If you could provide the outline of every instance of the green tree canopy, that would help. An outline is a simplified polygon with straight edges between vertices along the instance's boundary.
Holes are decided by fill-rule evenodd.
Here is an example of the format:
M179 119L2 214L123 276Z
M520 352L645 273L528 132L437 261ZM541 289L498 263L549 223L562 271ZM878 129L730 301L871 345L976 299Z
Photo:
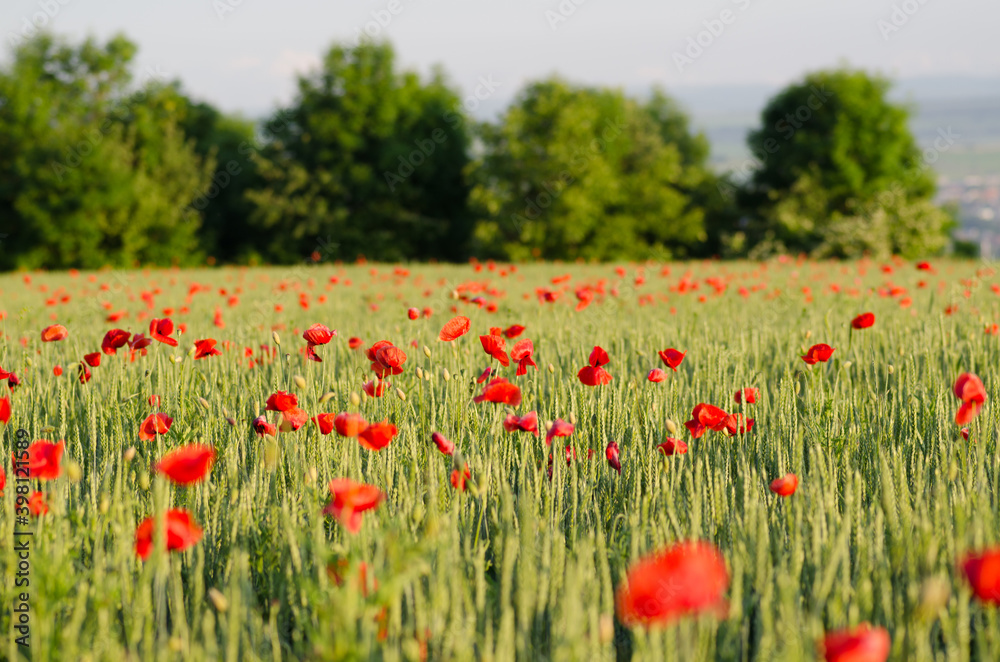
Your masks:
M887 101L888 80L859 71L845 70L810 73L802 82L793 84L769 101L761 115L761 127L750 134L747 142L758 163L740 195L741 206L750 216L743 239L750 243L752 256L784 251L809 252L817 256L855 256L865 253L916 256L940 251L947 244L950 216L930 203L935 187L932 173L926 166L908 126L908 109Z
M547 259L604 259L681 256L696 252L707 238L704 212L695 201L711 177L703 165L708 146L703 137L690 136L686 118L667 96L658 91L647 105L628 98L621 91L572 86L557 78L528 85L497 125L482 127L484 155L476 165L476 183L472 196L481 216L475 238L485 254L512 259L542 258Z
M392 48L386 43L363 42L355 47L336 45L328 51L320 71L299 78L297 97L291 107L279 111L269 124L274 138L261 153L257 163L265 185L247 193L254 205L252 224L266 238L277 260L293 261L317 252L323 257L352 259L360 254L386 261L414 258L462 259L473 226L466 210L468 191L463 172L467 162L468 139L458 95L450 89L439 71L424 83L415 73L396 73Z
M12 64L0 72L0 214L6 234L0 252L0 268L31 267L97 267L108 264L191 262L197 255L198 215L185 216L183 205L192 198L213 164L199 157L172 119L152 111L147 88L132 89L129 65L137 48L121 35L101 44L90 38L75 47L44 33L18 46Z

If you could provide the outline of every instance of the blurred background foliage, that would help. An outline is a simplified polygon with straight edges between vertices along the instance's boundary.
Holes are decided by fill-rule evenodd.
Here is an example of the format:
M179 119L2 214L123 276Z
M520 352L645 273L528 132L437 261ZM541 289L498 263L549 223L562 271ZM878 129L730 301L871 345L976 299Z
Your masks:
M383 41L331 46L318 70L300 76L294 101L260 122L228 114L186 95L180 81L133 80L134 43L122 36L73 44L47 33L22 43L0 75L0 228L0 269L227 263L251 264L353 259L461 261L474 256L509 260L761 257L790 251L822 257L927 256L952 250L953 214L932 204L936 184L909 128L909 108L888 102L889 80L858 70L816 71L777 94L762 111L759 128L747 136L755 165L746 177L714 172L708 165L710 147L704 135L693 132L684 110L661 88L638 100L617 89L578 86L557 77L529 83L495 122L478 122L467 114L459 93L440 69L426 79L398 69L392 47Z

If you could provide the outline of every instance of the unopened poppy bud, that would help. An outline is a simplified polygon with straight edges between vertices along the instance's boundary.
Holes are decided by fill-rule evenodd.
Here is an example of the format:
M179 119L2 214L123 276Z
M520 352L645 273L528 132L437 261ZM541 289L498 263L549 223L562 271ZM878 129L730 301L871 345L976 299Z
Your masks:
M269 440L264 445L264 463L268 470L272 471L277 467L279 456L279 449L277 444L274 440Z
M924 618L932 618L945 608L951 596L951 591L949 583L941 577L930 577L924 581L921 590L921 594L919 610Z
M182 640L178 637L171 637L168 641L168 647L171 652L178 653L182 652L184 649L184 644Z
M445 382L446 382L450 381L451 377L451 375L447 368L442 369L442 376Z
M422 349L424 354L427 358L431 358L431 351L429 347L425 345Z
M567 418L567 422L571 423L570 424L575 426L577 423L577 419L574 412L570 412L570 413Z
M428 382L430 382L432 377L432 374L428 371L427 370L424 374L424 380Z
M666 423L666 427L670 435L676 435L678 430L677 424L673 421L667 418Z
M600 616L599 621L599 635L602 643L606 644L612 641L614 637L614 621L611 615L605 614Z
M148 490L150 486L150 478L148 473L143 472L139 476L139 481L138 479L140 489L144 490Z
M423 379L424 373L421 367L418 366L415 371L416 375L418 379Z
M845 369L849 369L854 364L850 361L846 361L843 365Z
M234 418L230 417L225 417L225 419L232 427L236 427L236 421Z
M810 337L811 339L812 334L811 330L808 330L804 332L804 338L808 340Z
M547 421L544 421L544 427L547 431L552 427L553 421L549 420L545 420Z
M176 365L182 362L183 362L183 357L179 356L171 355L168 358L171 363Z
M126 462L130 462L135 456L137 451L135 447L133 446L127 449L124 453L123 457Z
M82 476L82 470L79 464L74 461L67 462L66 470L68 479L74 483L79 482Z
M306 387L306 380L300 375L294 375L293 380L296 385L300 390L304 390Z
M273 341L275 345L280 347L281 342L280 341L280 337L277 331L272 331L272 341Z
M202 406L206 411L210 410L210 406L207 400L201 397L197 397L197 401L201 407Z
M350 403L354 406L358 406L361 401L359 394L356 392L351 392L349 398Z
M549 364L548 364L547 368L550 373L554 373L554 367L551 363Z
M110 501L107 497L103 497L99 505L99 512L102 514L106 514L110 507Z
M368 396L366 392L362 392L360 395L360 402L362 403L367 402Z
M335 393L331 391L324 394L319 400L319 404L324 404L328 401L335 397Z
M457 290L453 290L450 294L450 298L454 300L458 300L460 296Z
M893 365L889 365L887 368L887 370L890 375L893 374L894 374L895 369Z
M406 396L404 392L399 388L398 387L395 389L397 397L401 400L404 401L406 400Z
M216 611L223 613L228 610L228 601L224 595L216 588L212 587L208 591L207 595Z
M305 477L306 484L309 485L315 483L318 477L318 471L316 467L312 466L307 470Z

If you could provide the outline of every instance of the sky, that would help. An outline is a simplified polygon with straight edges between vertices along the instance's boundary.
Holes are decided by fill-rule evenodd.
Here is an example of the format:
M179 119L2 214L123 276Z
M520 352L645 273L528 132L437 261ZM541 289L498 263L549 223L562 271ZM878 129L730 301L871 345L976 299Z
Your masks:
M400 66L426 74L437 63L465 96L479 92L487 106L509 101L525 82L557 73L575 82L641 89L658 82L668 90L723 85L784 85L815 69L847 63L898 78L979 76L1000 95L1000 3L996 0L494 0L22 0L3 0L0 27L5 61L9 61L11 45L40 26L76 40L91 35L104 39L120 31L139 44L135 78L181 79L187 93L230 111L257 118L294 98L296 74L315 68L333 41L353 42L364 33L393 43Z

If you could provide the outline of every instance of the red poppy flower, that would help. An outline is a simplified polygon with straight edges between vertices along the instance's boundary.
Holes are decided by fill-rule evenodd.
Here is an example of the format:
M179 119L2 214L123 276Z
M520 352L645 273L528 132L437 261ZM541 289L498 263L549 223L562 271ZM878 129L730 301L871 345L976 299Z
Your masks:
M146 441L154 439L158 435L163 435L168 432L172 424L173 419L162 413L156 413L148 416L140 425L139 438Z
M48 503L46 502L44 493L40 491L34 491L29 499L27 506L30 514L35 517L39 517L48 513L49 509Z
M725 429L728 415L724 410L709 404L702 403L693 408L691 420L685 422L685 425L695 439L700 438L708 428L716 431L721 431Z
M311 419L319 428L322 435L328 435L334 430L335 424L335 415L331 413L320 413Z
M537 369L537 365L533 359L534 348L531 339L524 339L516 343L510 353L511 359L518 362L516 376L521 376L527 373L527 366L533 366Z
M168 551L183 551L195 545L202 537L202 530L195 522L189 513L182 509L171 509L166 514L166 537L165 546ZM154 517L148 517L137 528L135 538L135 552L143 560L147 560L152 550L155 522Z
M187 485L200 481L206 477L216 457L216 453L212 447L198 444L193 444L176 449L166 454L156 466L156 470L165 475L173 482L182 485Z
M402 364L407 360L407 356L404 351L390 344L389 345L380 347L375 354L374 362L381 366L381 370L376 369L374 363L372 368L376 373L383 372L378 377L384 377L388 374L398 375L403 372Z
M661 383L667 379L667 374L663 370L658 368L653 368L647 375L647 380L654 383Z
M407 310L407 315L410 320L415 320L419 319L420 315L420 309L412 307Z
M520 405L522 400L520 389L515 385L510 383L504 378L496 378L489 382L483 391L481 395L474 397L473 401L477 403L485 401L498 404L507 404L516 407Z
M507 354L505 341L501 335L495 335L491 333L490 335L483 335L479 337L484 351L505 367L509 365L510 361Z
M152 343L152 339L146 337L142 334L136 334L129 343L130 350L134 351L144 350Z
M858 330L865 329L874 325L875 317L873 313L867 312L859 315L854 318L851 323L852 328Z
M81 383L85 383L89 382L92 377L92 375L86 363L82 362L79 365L79 369L78 378Z
M208 339L199 340L195 342L195 348L196 350L194 359L202 359L208 357L221 355L221 351L215 348L217 341L210 338Z
M487 367L479 376L476 380L477 383L482 383L489 379L493 371L492 367Z
M398 431L397 427L387 421L375 423L369 425L358 434L359 443L363 447L369 450L377 451L387 446L396 435Z
M984 403L987 398L985 387L979 377L974 374L968 373L963 373L957 379L953 388L956 397L966 403L974 402L979 403Z
M824 362L828 361L835 349L828 345L820 343L812 346L802 358L808 365L813 365L819 362Z
M328 486L332 497L328 505L324 509L322 513L332 515L350 532L355 534L360 530L363 513L376 508L385 496L378 488L372 485L356 482L347 478L333 479Z
M448 321L439 333L439 340L450 342L468 333L471 327L471 322L469 318L462 316L458 316Z
M303 338L311 345L324 345L329 343L332 338L337 335L337 330L330 330L327 326L317 323L309 327L303 334Z
M360 413L352 413L344 412L337 415L333 420L333 424L338 434L345 437L354 437L361 433L369 425Z
M748 418L743 414L739 412L727 415L724 423L726 431L732 436L739 434L745 434L753 428L755 420Z
M6 485L6 474L3 468L4 467L0 467L0 496L3 496L3 491Z
M559 437L568 437L574 433L575 426L561 419L556 419L548 430L546 437L546 444L550 446L552 438Z
M149 396L148 401L148 405L154 408L158 408L161 404L161 400L160 396L154 394Z
M881 627L873 628L867 623L863 623L856 628L837 631L826 635L823 642L824 659L828 662L885 662L889 655L891 647L891 641L888 631Z
M159 319L153 318L150 324L149 331L150 337L163 343L173 347L178 346L178 342L175 338L170 337L174 330L174 324L170 318Z
M626 625L667 623L684 616L707 612L721 614L727 608L724 594L729 584L729 576L722 554L708 542L685 542L676 544L662 551L644 558L630 568L625 581L616 592L616 606L621 619Z
M0 398L0 423L6 424L9 423L12 413L9 399L8 397Z
M265 417L262 415L255 418L252 422L252 426L255 432L260 436L268 435L275 436L277 433L277 426L268 422Z
M526 327L518 324L513 324L503 331L503 335L508 339L512 339L518 337L524 331Z
M754 404L759 396L759 390L754 387L747 387L735 393L734 399L736 403Z
M681 352L673 348L669 348L658 352L658 354L664 364L676 372L677 368L682 362L687 352Z
M466 482L471 479L471 474L467 465L465 465L463 470L454 469L452 472L450 481L454 488L460 491L465 491L466 487Z
M587 366L578 371L578 378L581 383L588 386L594 386L607 384L611 381L612 377L603 367Z
M309 419L308 413L304 410L298 407L294 407L281 412L282 420L280 428L283 432L296 431L302 427Z
M433 432L431 438L441 453L450 456L454 454L455 444L446 438L439 432Z
M966 556L961 563L961 568L971 586L977 598L982 602L1000 605L1000 547L998 547Z
M780 496L785 497L792 495L797 489L799 482L798 477L793 473L789 473L784 476L776 479L771 482L769 488L772 492Z
M520 418L514 414L508 414L503 423L504 431L511 432L524 431L533 433L535 436L539 436L537 416L537 412L533 411Z
M351 337L348 341L348 347L353 350L359 348L363 346L364 342L361 338L355 337Z
M663 443L657 445L657 449L663 454L667 456L671 456L677 454L684 454L688 452L688 445L682 440L667 437Z
M268 398L265 409L267 411L279 411L283 412L297 407L298 403L297 396L293 394L281 391L277 391Z
M611 467L616 470L619 475L621 474L620 451L618 443L614 441L609 441L605 450L606 459Z
M95 352L84 355L84 361L91 367L99 367L101 360L101 352Z
M362 387L363 391L370 397L382 397L387 389L392 384L381 380L374 380L363 383Z
M68 330L65 326L56 324L46 327L41 333L41 340L44 342L56 342L61 341L67 338L69 334Z
M61 461L65 448L65 441L60 440L57 444L42 438L32 443L21 454L12 454L12 463L15 468L15 475L40 480L52 480L58 478L61 473ZM16 470L26 467L29 475L25 476ZM27 456L25 463L25 452Z
M63 376L63 369L61 365L57 365L53 367L53 372L54 376L59 377Z

